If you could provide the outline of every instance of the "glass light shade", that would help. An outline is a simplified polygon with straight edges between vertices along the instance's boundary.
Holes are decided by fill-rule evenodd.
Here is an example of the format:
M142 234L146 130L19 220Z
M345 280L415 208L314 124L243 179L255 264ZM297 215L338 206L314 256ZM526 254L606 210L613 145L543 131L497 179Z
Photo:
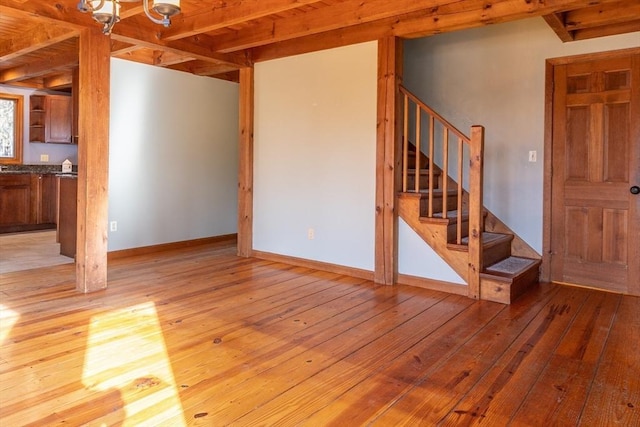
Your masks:
M91 1L92 8L97 8L92 11L92 15L95 20L103 24L110 22L114 13L114 6L115 8L115 18L116 22L119 21L119 14L120 6L118 2L110 0L105 0L102 6L98 9L97 9L100 5L100 0Z
M153 3L152 9L159 14L166 17L169 17L174 15L180 13L180 0L164 0L156 1L154 0Z

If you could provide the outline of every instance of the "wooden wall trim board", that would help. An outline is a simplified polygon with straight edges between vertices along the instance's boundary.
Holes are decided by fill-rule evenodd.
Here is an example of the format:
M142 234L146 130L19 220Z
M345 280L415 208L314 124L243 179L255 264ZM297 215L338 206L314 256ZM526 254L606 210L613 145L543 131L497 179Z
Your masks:
M239 256L248 257L252 255L253 241L253 190L254 142L253 138L254 128L254 67L240 69L239 76L239 155L238 190L238 221L237 252Z
M468 286L463 284L459 284L437 280L424 278L405 274L398 274L397 284L423 288L436 291L440 291L463 296L468 296Z
M221 246L236 243L237 241L237 234L229 234L217 236L196 239L160 244L126 249L108 252L108 261L134 256L146 255L154 253L187 248L191 248L196 246L205 245Z
M540 280L546 282L550 281L551 263L551 217L552 207L551 203L552 179L552 162L553 158L552 153L553 107L553 80L554 66L552 60L547 60L545 66L545 91L544 114L544 156L543 197L543 239L542 258L540 270Z
M107 234L108 212L108 175L110 80L110 38L103 35L99 28L90 27L80 32L79 65L79 115L77 221L76 290L85 293L107 288Z
M398 87L402 80L403 48L402 40L394 37L388 37L378 41L378 78L376 169L375 265L374 269L375 283L390 285L395 284L397 277L398 227L397 214L395 206L396 195L400 180L400 154L398 109Z
M340 274L362 279L374 281L374 272L366 270L319 261L295 257L273 253L254 250L251 257L262 259L269 261L279 262L292 265L320 270L333 273Z

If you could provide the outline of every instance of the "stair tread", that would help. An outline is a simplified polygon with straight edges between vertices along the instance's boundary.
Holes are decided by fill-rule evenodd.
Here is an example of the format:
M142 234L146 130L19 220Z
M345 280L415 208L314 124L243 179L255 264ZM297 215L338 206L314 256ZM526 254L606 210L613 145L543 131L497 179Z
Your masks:
M443 189L439 188L435 188L433 189L434 197L441 197L443 194ZM429 194L429 189L420 189L419 193L424 197L427 197ZM447 195L450 196L456 196L457 194L457 190L455 189L451 189L447 190Z
M485 268L484 273L495 275L508 276L516 276L527 270L531 267L539 264L539 260L514 256L502 260L490 266Z
M482 232L483 247L491 246L502 242L506 240L512 240L514 236L510 234L487 232ZM469 238L467 237L462 239L462 245L468 245Z

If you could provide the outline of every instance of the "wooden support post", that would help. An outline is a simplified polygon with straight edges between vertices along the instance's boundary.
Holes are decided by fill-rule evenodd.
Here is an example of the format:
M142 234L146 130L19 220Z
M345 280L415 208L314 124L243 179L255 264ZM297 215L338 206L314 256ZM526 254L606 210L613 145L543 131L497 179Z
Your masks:
M253 206L253 160L254 92L254 67L240 69L239 86L240 91L239 102L239 161L238 214L238 235L237 252L238 256L247 257L252 256Z
M484 128L481 126L472 126L471 131L470 156L469 183L469 232L468 255L469 264L468 277L468 297L476 299L480 299L480 273L483 267L482 263L483 253L482 243L483 221L483 162Z
M108 169L110 86L110 37L103 35L99 28L92 27L81 31L79 43L79 103L78 128L79 133L78 150L77 222L76 265L76 290L85 293L107 288L107 233L108 211Z
M400 154L401 144L400 140L401 128L399 94L399 85L402 79L403 47L401 38L388 37L378 41L378 82L376 170L376 208L375 231L375 264L374 279L375 283L391 285L395 283L397 278L397 213L395 207L395 198L401 182Z

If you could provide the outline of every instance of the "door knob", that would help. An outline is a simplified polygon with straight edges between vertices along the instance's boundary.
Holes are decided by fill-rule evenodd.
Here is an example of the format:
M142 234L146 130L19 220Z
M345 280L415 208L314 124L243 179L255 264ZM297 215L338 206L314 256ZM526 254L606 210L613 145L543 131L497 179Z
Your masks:
M635 195L640 194L640 187L638 186L633 186L630 188L630 192Z

